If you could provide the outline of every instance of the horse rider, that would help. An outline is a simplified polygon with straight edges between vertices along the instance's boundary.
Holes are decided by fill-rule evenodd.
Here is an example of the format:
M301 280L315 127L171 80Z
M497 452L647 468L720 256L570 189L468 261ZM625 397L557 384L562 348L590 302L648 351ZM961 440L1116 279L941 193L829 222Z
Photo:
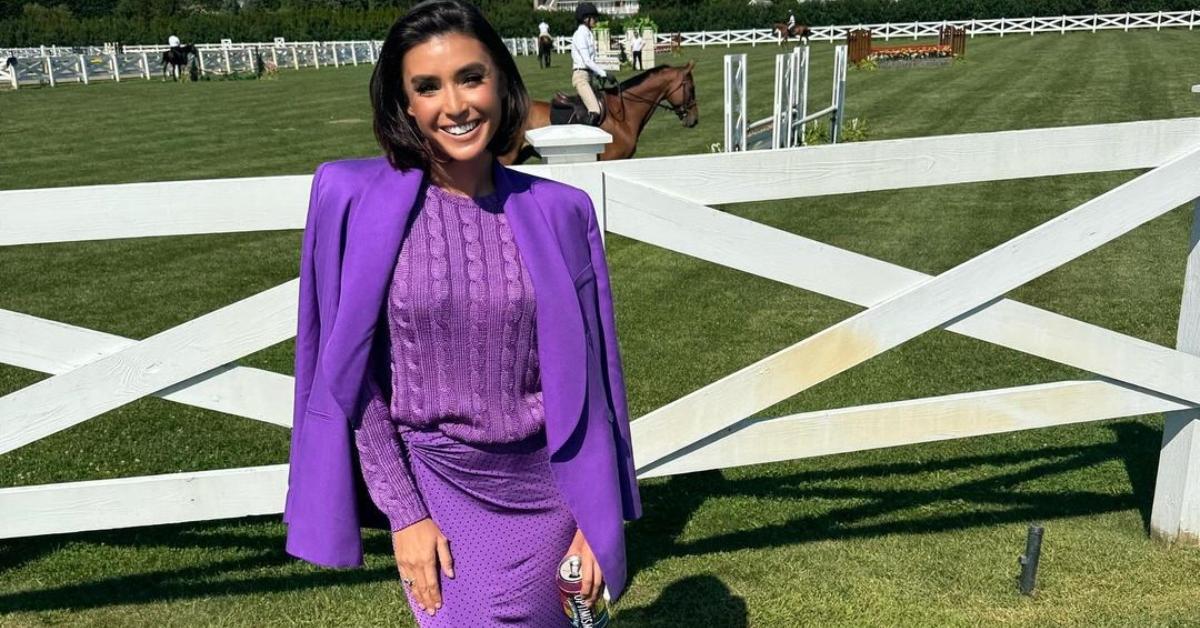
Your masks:
M789 36L794 35L795 31L796 20L793 9L789 9L789 13L787 23L787 27Z
M607 72L597 64L597 45L592 30L599 19L599 12L591 2L582 2L576 6L575 13L578 27L573 36L571 45L572 67L572 83L589 113L588 125L598 126L600 121L600 105L590 83L590 73L594 73L603 81L615 83L615 79L609 76Z
M168 43L169 47L173 49L177 48L181 46L181 40L175 35L173 34L168 37Z
M539 65L543 68L550 68L550 59L549 54L543 54L543 49L549 50L549 48L552 44L552 37L550 33L550 25L543 20L538 25L539 32L538 39Z

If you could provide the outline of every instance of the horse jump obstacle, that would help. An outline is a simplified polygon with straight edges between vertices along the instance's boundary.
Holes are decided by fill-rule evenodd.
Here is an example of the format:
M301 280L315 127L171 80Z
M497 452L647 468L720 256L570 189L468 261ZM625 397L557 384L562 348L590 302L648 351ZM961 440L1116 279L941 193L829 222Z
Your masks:
M746 92L747 69L745 54L725 55L725 152L743 151L761 148L781 149L804 145L804 133L808 123L829 115L831 127L830 137L831 143L838 143L843 115L847 63L847 46L841 44L835 48L835 57L830 106L819 111L809 114L807 110L810 60L810 48L806 46L795 47L792 52L776 55L773 112L771 117L747 123Z
M870 29L855 29L848 32L846 41L849 48L849 61L856 64L871 57L878 52L905 50L920 54L943 55L948 52L950 57L960 57L965 55L965 47L967 36L966 29L947 25L939 29L939 43L935 45L931 44L906 44L875 46L872 41L872 34Z

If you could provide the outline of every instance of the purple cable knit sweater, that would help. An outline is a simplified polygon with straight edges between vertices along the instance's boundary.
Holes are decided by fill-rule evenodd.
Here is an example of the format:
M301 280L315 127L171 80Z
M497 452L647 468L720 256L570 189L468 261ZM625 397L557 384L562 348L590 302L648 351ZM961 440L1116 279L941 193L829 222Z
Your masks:
M355 436L361 465L372 500L387 516L393 532L429 516L410 472L401 432L408 430L437 430L459 441L475 444L509 443L529 438L545 428L537 350L535 300L532 286L499 201L494 194L474 199L456 195L430 184L401 247L390 288L387 311L390 340L392 399L389 407L375 382L369 382L372 393Z

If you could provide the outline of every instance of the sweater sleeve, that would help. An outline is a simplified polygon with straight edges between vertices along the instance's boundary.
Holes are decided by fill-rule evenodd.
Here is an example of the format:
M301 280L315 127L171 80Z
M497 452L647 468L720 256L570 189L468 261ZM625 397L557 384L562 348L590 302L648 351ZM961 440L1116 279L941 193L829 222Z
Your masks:
M388 406L381 391L373 378L368 378L370 397L364 407L362 418L353 432L359 455L361 469L372 501L386 515L393 533L429 516L408 464L407 453L397 430L396 424L391 420Z

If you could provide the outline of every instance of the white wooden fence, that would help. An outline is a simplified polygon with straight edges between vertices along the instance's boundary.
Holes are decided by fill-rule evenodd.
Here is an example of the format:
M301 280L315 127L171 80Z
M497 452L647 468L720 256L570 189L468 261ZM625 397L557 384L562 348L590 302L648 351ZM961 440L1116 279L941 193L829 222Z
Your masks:
M635 462L642 478L1144 414L1168 413L1151 524L1156 534L1195 541L1200 533L1200 310L1200 219L1191 234L1177 350L1021 303L1002 295L1200 195L1200 118L1184 119L866 142L793 149L525 168L582 187L592 195L607 231L862 306L862 312L634 420ZM148 395L282 425L291 419L291 377L231 364L238 359L289 338L295 331L297 284L294 280L140 341L0 310L0 361L54 376L0 398L0 455ZM795 235L711 208L717 204L1131 169L1150 171L936 277ZM305 175L181 182L130 184L0 192L0 246L102 239L302 228L311 176ZM286 464L0 489L0 538L277 513L285 500ZM746 418L930 330L941 328L1095 373L1095 380L1057 382L752 420Z
M1185 11L1061 16L889 23L862 23L850 25L811 26L811 41L843 42L850 30L866 28L871 30L873 38L878 39L936 37L944 26L964 27L972 38L977 35L1033 35L1039 33L1063 33L1082 31L1155 29L1187 27L1190 31L1200 23L1200 10ZM761 29L708 31L679 33L682 46L720 46L774 44L779 40L767 24ZM669 44L675 34L664 32L657 34L657 44Z

